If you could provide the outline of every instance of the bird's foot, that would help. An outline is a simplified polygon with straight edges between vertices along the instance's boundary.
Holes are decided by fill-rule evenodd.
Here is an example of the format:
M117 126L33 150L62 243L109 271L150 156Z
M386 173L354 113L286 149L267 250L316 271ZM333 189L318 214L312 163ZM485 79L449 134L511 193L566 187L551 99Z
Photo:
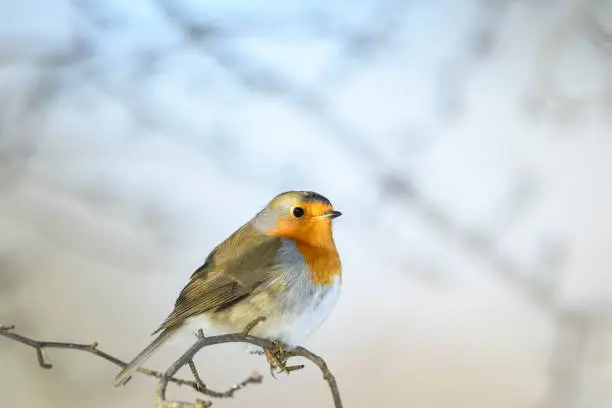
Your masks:
M282 343L278 341L273 341L271 348L264 348L264 352L269 365L270 365L271 375L276 379L275 371L282 372L288 372L286 368L287 366L287 358L284 352L284 347Z
M290 372L298 370L303 368L303 365L287 366L288 360L291 356L287 351L286 346L279 341L273 341L271 348L264 348L263 352L265 355L267 360L270 367L272 377L276 379L275 372L284 373L289 374Z

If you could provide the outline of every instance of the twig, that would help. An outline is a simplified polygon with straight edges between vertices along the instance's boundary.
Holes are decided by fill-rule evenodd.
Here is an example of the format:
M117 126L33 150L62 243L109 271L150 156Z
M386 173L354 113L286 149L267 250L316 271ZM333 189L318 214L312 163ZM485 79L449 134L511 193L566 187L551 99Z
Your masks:
M209 389L204 383L201 379L198 372L194 362L191 359L188 363L193 376L198 387L198 391L206 395L216 398L231 398L235 392L243 388L249 384L257 384L262 382L263 378L260 373L254 372L251 375L251 376L239 383L233 386L225 392L219 392Z
M209 401L198 400L194 402L166 401L166 394L167 385L171 382L180 385L187 385L199 393L216 398L230 398L237 391L250 384L262 383L262 376L256 373L224 392L210 390L203 382L200 377L193 361L194 356L203 348L219 344L234 343L247 343L269 350L276 350L278 343L273 341L252 336L248 333L265 318L259 318L247 325L243 332L209 337L205 337L201 332L196 343L191 347L163 373L145 368L139 368L137 372L160 379L156 394L157 398L157 408L206 408L212 406ZM128 364L98 349L98 343L84 344L58 342L38 341L12 332L14 326L0 326L0 335L32 347L36 350L40 367L49 369L53 366L44 359L44 349L48 348L71 349L89 352L123 368ZM283 362L292 357L302 357L308 359L320 369L329 386L334 402L335 408L342 408L342 404L339 389L336 381L324 360L317 355L302 347L290 349L285 348L281 350ZM195 382L174 377L178 370L186 365L190 366ZM303 368L303 364L286 368L287 373Z
M6 326L0 325L0 336L8 338L31 347L35 349L39 366L45 369L51 369L53 366L45 359L44 349L50 348L80 350L93 354L106 360L120 367L124 368L128 364L121 360L99 349L97 343L87 344L83 344L60 342L38 341L13 332L15 325ZM232 397L235 392L249 384L262 383L263 377L257 373L253 373L249 377L238 384L233 386L224 392L213 391L206 387L202 388L197 380L193 381L172 377L167 378L166 381L174 383L180 386L184 385L190 387L196 391L208 396L220 398L227 398ZM160 379L164 377L163 373L153 370L145 368L139 368L137 371L142 374Z
M234 343L245 343L254 345L268 350L275 349L277 342L252 336L247 333L258 323L265 319L260 318L248 325L242 333L229 334L210 337L202 337L171 365L160 380L157 391L157 408L199 408L204 407L200 403L170 402L166 401L166 391L169 379L173 377L179 369L186 365L192 366L194 356L203 348L219 344ZM301 357L308 359L320 369L329 386L334 402L335 408L342 408L342 404L339 389L335 379L324 360L308 350L302 347L297 347L292 349L286 349L282 351L284 358ZM193 369L194 377L199 377ZM238 384L238 389L246 384ZM297 368L288 371L288 372L296 370Z
M324 378L327 382L330 388L334 402L336 408L341 408L342 404L338 386L334 376L333 376L326 363L322 358L314 354L308 350L302 347L296 347L295 349L288 351L289 357L301 357L305 358L309 360L318 367L323 374ZM293 366L296 367L301 367L299 366Z

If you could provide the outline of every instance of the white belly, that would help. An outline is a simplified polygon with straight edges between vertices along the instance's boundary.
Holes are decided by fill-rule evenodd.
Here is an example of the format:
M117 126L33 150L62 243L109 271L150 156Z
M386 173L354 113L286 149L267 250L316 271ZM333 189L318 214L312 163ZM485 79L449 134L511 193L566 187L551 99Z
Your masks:
M329 316L336 303L340 293L341 284L341 280L338 276L333 284L317 289L308 296L298 300L300 295L295 296L295 305L289 305L285 304L282 312L278 313L271 313L269 317L270 325L262 325L259 331L254 331L253 334L265 337L278 339L289 345L297 346L303 344L324 322Z

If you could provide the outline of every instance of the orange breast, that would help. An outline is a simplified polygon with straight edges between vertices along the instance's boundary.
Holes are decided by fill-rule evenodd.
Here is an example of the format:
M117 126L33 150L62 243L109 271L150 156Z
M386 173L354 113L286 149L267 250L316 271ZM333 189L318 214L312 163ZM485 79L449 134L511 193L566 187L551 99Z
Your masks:
M334 277L341 275L341 264L332 235L331 223L329 219L311 218L304 217L306 219L279 219L271 229L267 231L267 234L293 240L297 248L305 259L305 263L311 270L314 283L321 285L328 285L333 283ZM326 211L328 207L320 208L317 214ZM308 211L313 211L310 207Z
M313 283L320 285L328 285L332 284L334 280L333 278L341 275L341 263L337 252L335 246L332 248L324 248L314 247L302 242L296 242L296 247L305 258L305 262L308 266L312 274Z

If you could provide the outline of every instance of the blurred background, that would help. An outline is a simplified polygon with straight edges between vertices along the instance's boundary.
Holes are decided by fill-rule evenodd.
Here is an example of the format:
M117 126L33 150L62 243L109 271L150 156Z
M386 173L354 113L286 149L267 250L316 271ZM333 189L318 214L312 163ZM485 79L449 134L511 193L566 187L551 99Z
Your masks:
M338 379L346 407L493 408L608 408L612 403L611 312L612 210L612 1L411 0L222 2L215 1L0 0L0 324L16 324L18 333L47 340L100 343L100 348L128 361L152 339L148 336L169 313L178 293L211 249L282 190L303 189L321 192L344 214L333 227L344 266L344 290L334 313L306 345L325 358ZM119 369L103 360L77 352L49 350L53 371L39 369L33 350L0 337L0 405L10 407L153 407L156 381L140 376L118 390L110 385ZM266 375L263 383L238 392L233 400L215 400L215 407L332 407L328 389L315 367L275 380L269 376L265 360L225 344L202 352L196 360L206 383L222 390L257 370ZM164 370L189 344L165 348L147 364ZM195 400L195 394L172 386L170 397Z

